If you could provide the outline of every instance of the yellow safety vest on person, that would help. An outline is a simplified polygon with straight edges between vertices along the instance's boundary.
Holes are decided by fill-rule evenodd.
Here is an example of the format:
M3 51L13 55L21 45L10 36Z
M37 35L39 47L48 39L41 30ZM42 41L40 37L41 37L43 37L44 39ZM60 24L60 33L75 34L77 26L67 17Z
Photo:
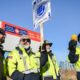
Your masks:
M75 68L77 72L80 72L80 46L76 48L76 54L79 55L79 59L78 60L74 65Z
M56 57L53 55L51 60L51 58L48 53L48 61L44 67L42 68L42 72L43 80L44 80L44 77L48 77L52 76L54 78L52 79L57 79L57 76L59 76L59 69L58 65L56 61ZM46 68L48 68L47 72L46 70L45 72Z
M19 54L18 50L16 49L11 52L8 57L8 68L9 76L11 76L15 70L17 70L23 73L24 74L28 74L32 72L33 73L38 73L39 71L40 66L39 57L41 57L32 52L30 55L27 54L24 48L20 47L20 49L21 49L23 54Z

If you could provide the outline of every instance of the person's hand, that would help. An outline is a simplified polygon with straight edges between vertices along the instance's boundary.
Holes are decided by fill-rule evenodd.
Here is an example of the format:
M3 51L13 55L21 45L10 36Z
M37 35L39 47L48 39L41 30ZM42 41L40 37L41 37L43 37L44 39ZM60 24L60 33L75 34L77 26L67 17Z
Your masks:
M69 48L68 48L71 52L76 51L77 41L71 40L70 40L69 44Z

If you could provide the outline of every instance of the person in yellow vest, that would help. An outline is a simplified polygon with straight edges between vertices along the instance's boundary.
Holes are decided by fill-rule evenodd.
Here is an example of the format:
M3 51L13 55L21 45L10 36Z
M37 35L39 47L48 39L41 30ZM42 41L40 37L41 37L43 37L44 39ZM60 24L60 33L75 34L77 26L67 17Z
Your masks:
M30 45L31 45L31 41L28 35L23 35L25 36L22 36L19 42L19 46L10 53L8 57L8 70L9 76L10 76L12 80L39 80L40 74L40 69L39 60L39 56L36 55L36 53L32 52Z
M71 37L71 39L69 43L69 52L68 56L69 62L73 64L76 70L77 74L77 80L80 80L80 46L78 45L78 41L80 44L80 35L79 33L78 38L76 34L73 34Z
M44 54L43 59L41 55L40 63L41 62L45 62L41 64L43 65L41 68L41 72L42 80L59 80L59 69L56 59L55 55L52 53L51 49L52 43L48 42L50 41L45 40L43 44L41 54ZM46 61L46 65L45 63Z
M6 68L4 67L5 65L4 52L2 44L5 42L5 35L6 37L5 33L5 29L4 31L1 27L0 30L0 80L6 80L6 71L5 73L6 69L5 71Z

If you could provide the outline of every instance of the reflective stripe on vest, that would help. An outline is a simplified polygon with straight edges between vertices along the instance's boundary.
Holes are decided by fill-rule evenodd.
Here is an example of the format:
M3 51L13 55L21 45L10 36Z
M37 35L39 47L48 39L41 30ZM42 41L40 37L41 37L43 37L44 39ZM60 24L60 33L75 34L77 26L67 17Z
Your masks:
M20 58L23 60L25 71L23 71L24 74L35 73L41 72L40 71L39 67L40 69L39 57L35 56L34 57L36 61L37 68L36 70L33 66L30 70L29 67L31 65L28 64L26 60L28 58L25 56L23 56L23 52L20 48L16 50L20 51L19 52Z
M24 64L25 70L28 68L28 63L26 61L26 57L22 57L24 56L20 54L20 56L22 59Z
M36 73L40 72L40 69L30 69L23 72L25 74Z
M25 71L28 67L28 65L26 61L26 57L23 57L23 53L21 49L19 47L15 48L18 50L20 57L23 61L25 69Z

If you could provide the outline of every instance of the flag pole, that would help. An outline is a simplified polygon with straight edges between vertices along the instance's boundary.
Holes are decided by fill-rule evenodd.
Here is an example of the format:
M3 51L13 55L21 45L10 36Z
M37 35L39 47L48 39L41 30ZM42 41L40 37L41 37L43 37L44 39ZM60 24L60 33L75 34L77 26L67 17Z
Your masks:
M41 45L42 45L44 41L44 37L43 28L43 23L40 23L40 29L41 41Z

